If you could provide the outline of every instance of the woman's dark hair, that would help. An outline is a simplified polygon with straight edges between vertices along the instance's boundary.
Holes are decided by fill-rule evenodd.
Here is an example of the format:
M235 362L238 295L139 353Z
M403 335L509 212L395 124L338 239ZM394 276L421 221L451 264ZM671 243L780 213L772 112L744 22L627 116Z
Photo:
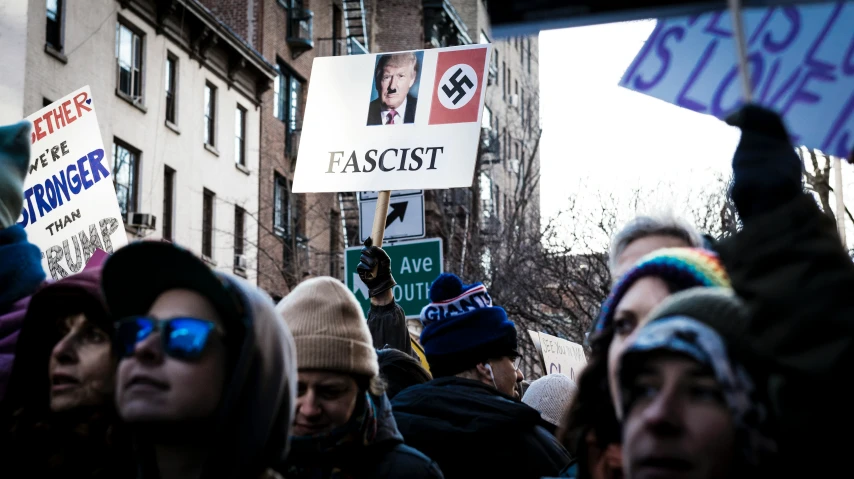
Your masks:
M416 359L411 356L396 349L386 348L377 351L380 374L384 379L386 383L386 392L390 400L402 390L415 385L425 383L432 380L432 376L424 369Z

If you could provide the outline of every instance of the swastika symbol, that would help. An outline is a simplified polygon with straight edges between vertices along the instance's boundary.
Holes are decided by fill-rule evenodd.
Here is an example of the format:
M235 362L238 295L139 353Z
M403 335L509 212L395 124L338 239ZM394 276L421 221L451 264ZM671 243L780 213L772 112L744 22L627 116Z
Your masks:
M475 87L475 86L469 77L464 74L462 68L458 68L448 81L449 82L441 87L443 91L455 106L465 96L468 90ZM454 88L449 88L451 84ZM469 87L467 89L463 87Z
M479 84L478 75L470 65L463 63L451 66L446 70L437 84L441 86L437 90L437 96L439 101L444 108L451 110L460 109L470 102L478 90Z

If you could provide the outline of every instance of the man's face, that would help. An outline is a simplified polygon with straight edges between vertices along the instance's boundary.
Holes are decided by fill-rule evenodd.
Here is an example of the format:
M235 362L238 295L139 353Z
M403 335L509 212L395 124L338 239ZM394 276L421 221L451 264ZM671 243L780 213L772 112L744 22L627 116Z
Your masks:
M493 374L493 378L495 383L495 387L501 392L505 394L516 398L521 399L517 390L517 383L521 383L524 378L523 374L515 367L516 358L507 356L496 359L493 359L489 361Z
M121 417L127 422L178 421L207 418L214 414L218 406L226 381L226 349L220 334L211 334L200 357L191 361L174 358L164 353L159 332L154 332L137 344L133 355L123 359L119 364L116 400ZM149 308L148 315L160 320L182 317L189 317L214 321L222 328L221 321L212 304L200 294L188 290L176 289L163 292Z
M294 436L309 436L328 432L347 423L354 412L359 393L359 389L355 379L348 375L334 372L311 370L301 370L298 374L298 394L294 424Z
M676 247L689 247L690 245L683 240L677 237L668 235L654 235L641 238L631 242L626 248L618 257L616 261L613 276L614 282L622 276L639 260L644 256L655 251L665 248Z
M656 478L711 479L729 476L734 448L734 429L732 417L726 405L719 385L709 369L683 356L665 353L648 359L629 384L633 401L627 410L623 428L623 463L628 477L635 479Z
M115 362L111 355L111 345L109 335L92 323L81 313L64 318L57 322L58 333L61 338L52 351L49 362L50 396L50 407L53 412L67 411L82 406L95 406L105 404L112 400L115 381Z
M399 107L406 98L410 89L414 85L415 78L413 66L407 64L402 66L388 65L385 66L381 77L381 99L384 106L389 109L395 109Z
M669 296L670 292L665 282L658 277L644 277L635 282L623 297L616 307L613 320L614 330L614 335L608 350L608 379L611 396L616 409L620 402L620 393L617 372L618 361L625 347L633 337L635 331L648 319L649 313Z

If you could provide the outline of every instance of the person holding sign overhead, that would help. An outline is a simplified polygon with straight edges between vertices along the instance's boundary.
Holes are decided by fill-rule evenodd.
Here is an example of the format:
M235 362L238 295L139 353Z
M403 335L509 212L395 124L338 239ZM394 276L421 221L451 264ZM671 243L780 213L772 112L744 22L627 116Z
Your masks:
M374 74L374 84L379 97L370 103L367 122L367 126L380 125L397 125L414 123L418 98L410 94L410 90L419 76L417 56L412 52L395 54L381 55L378 59Z

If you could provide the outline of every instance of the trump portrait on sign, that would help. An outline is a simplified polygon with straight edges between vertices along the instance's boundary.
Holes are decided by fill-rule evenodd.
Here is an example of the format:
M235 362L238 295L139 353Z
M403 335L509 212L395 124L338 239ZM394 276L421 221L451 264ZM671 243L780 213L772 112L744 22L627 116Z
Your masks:
M374 82L372 90L372 100L369 107L367 125L391 125L410 124L414 123L418 99L417 94L420 77L420 58L421 52L407 52L402 53L379 55L374 73Z

